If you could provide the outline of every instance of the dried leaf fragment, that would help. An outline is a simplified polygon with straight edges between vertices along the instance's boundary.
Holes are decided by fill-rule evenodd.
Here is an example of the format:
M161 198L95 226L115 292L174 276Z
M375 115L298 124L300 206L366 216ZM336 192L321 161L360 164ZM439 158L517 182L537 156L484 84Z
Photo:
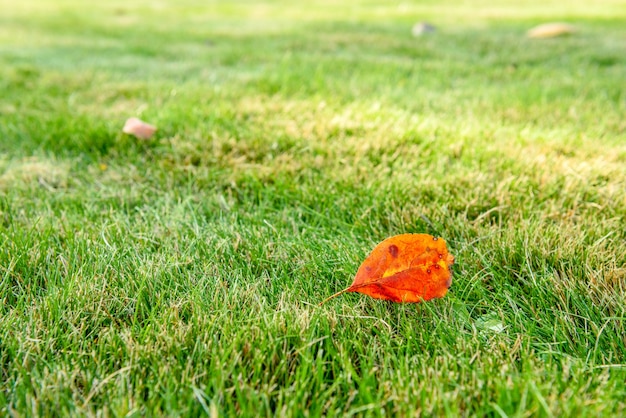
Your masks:
M359 268L351 286L326 299L322 303L345 292L357 292L369 295L374 298L399 302L419 302L442 297L446 294L451 284L451 272L450 267L454 262L454 258L447 250L445 240L426 234L403 234L386 239L376 246Z
M539 39L552 38L560 36L569 35L573 34L575 32L575 28L569 24L554 22L539 25L531 29L527 32L527 37L530 38Z
M130 117L132 118L127 119L123 128L123 132L134 136L140 139L144 139L145 140L149 139L153 136L157 129L156 127L145 122L135 117Z

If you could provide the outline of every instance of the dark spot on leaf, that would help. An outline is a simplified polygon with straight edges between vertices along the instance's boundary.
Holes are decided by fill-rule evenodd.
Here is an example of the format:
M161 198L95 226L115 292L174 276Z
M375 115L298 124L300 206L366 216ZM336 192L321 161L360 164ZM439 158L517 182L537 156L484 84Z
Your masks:
M432 273L432 270L431 269L427 269L427 273L430 274Z
M368 273L369 272L372 270L372 267L370 266L366 266L365 269Z
M398 258L399 249L396 245L392 245L390 246L389 246L388 250L392 257L396 258L397 256Z
M439 259L442 259L443 257L443 255L441 254L439 254Z
M440 269L440 267L437 263L435 266L434 264L435 269Z

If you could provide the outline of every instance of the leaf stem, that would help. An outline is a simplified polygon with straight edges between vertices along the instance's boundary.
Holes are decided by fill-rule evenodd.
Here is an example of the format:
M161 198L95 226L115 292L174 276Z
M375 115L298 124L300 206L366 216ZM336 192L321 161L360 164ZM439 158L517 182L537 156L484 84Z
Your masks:
M318 306L320 306L327 302L328 301L346 292L350 288L346 288L332 295L320 302Z

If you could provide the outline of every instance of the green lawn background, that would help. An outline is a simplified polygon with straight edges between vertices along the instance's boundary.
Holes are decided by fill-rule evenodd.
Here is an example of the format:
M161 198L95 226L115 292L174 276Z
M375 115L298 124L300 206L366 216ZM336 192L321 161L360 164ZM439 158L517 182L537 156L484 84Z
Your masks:
M220 2L114 1L99 5L69 0L0 1L0 412L9 415L357 415L617 416L625 412L626 300L626 3L622 1L424 2ZM421 231L445 238L456 259L452 289L444 299L417 305L394 304L347 293L320 308L316 303L350 283L357 268L375 244L390 235ZM578 29L573 36L544 40L527 40L525 31L546 21L566 21ZM154 140L140 141L120 133L125 118L138 115L160 128ZM411 37L411 25L424 19L438 27L434 35Z

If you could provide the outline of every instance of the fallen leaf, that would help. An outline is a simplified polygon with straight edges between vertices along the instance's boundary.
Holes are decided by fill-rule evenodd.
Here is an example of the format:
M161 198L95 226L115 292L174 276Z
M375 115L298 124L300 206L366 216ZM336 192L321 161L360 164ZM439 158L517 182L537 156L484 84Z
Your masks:
M500 333L506 328L501 320L496 313L487 313L476 320L475 324L477 329L484 331L488 331L496 333Z
M537 26L531 29L527 33L527 37L536 39L543 38L552 38L560 36L569 35L573 34L575 32L575 28L569 24L552 22L554 23L548 23Z
M157 129L156 127L145 122L137 118L134 117L127 119L123 128L123 132L134 136L140 139L149 139L153 136Z
M450 267L454 262L454 257L448 253L445 240L426 234L402 234L387 239L378 244L361 265L357 272L352 285L324 300L320 305L333 298L345 292L357 292L369 295L374 298L399 302L419 302L442 297L446 294L451 284L451 272Z

